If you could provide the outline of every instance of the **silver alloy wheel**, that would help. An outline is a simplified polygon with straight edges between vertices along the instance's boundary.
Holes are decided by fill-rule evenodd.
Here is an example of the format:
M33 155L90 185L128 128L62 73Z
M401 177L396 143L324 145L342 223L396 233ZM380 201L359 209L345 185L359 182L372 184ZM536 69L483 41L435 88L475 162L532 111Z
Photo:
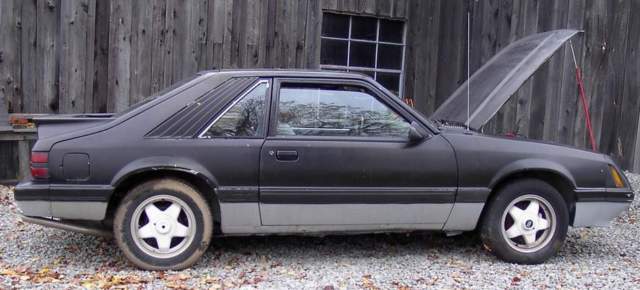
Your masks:
M528 253L536 252L544 247L552 240L556 227L556 214L553 208L549 202L541 196L532 194L528 194L519 197L512 201L506 208L502 216L502 222L501 227L503 236L511 248L519 252Z
M169 258L177 256L186 250L193 240L195 235L196 230L195 217L192 210L185 202L178 198L170 195L157 195L144 200L134 211L131 221L131 234L136 244L145 254L158 258Z

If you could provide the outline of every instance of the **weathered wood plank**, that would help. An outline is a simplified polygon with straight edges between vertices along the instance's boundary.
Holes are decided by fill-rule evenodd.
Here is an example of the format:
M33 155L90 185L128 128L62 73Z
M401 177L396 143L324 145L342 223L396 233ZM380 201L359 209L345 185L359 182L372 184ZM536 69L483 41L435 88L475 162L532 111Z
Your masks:
M321 9L334 10L334 11L338 9L338 0L322 0L321 2L320 0Z
M89 112L98 112L103 113L107 112L108 94L108 87L109 47L109 36L110 6L110 0L96 1L95 31L94 54L93 84L93 95L92 108Z
M378 16L390 17L394 16L392 14L393 11L392 6L393 5L392 0L376 0L375 3L375 9L374 14ZM412 8L417 8L414 3Z
M411 8L409 0L393 0L393 8L392 17L397 18L406 18L408 15Z
M61 8L60 30L61 44L59 86L59 96L60 112L65 113L80 113L92 107L91 103L92 99L86 99L87 95L91 96L93 93L93 62L94 32L93 28L95 24L95 2L91 0L76 0L74 1L61 1ZM85 108L86 101L88 103Z
M424 19L425 9L422 1L413 1L414 8L409 15L409 18L406 29L405 50L405 61L403 65L404 74L403 87L404 93L403 97L412 99L418 103L426 102L425 98L423 98L415 87L415 80L420 77L416 71L418 59L416 55L425 50L426 43L419 41L421 36L422 26L416 25L412 25L412 21L418 21L418 19Z
M276 27L278 28L276 37L277 41L280 45L280 62L280 67L287 68L291 68L295 66L295 40L290 36L294 35L297 28L293 26L295 22L293 21L296 14L297 5L297 1L285 1L280 7L280 12L282 12L277 19L278 23Z
M266 31L262 33L266 35L264 38L265 56L264 67L271 68L276 66L276 58L277 54L276 49L276 21L277 1L275 0L267 0L267 12Z
M36 91L39 99L37 112L42 113L54 113L58 112L58 93L57 84L58 76L57 57L58 45L56 28L59 22L56 2L52 1L37 1L37 63L40 64L37 69Z
M232 42L233 18L233 7L234 3L230 0L225 0L224 5L224 11L223 9L224 16L222 19L224 24L222 48L222 64L220 68L233 68L232 61L232 52L234 49Z
M262 6L259 0L249 0L247 4L247 17L245 26L246 30L245 34L246 40L244 45L243 58L243 66L249 68L260 67L260 53L259 49L260 43L260 36L262 17Z
M364 14L375 14L376 10L376 1L374 0L358 0L358 12Z
M204 48L206 41L207 17L206 12L207 3L202 0L192 0L187 3L186 12L188 16L186 31L183 33L186 37L186 50L184 56L185 70L182 75L183 78L190 76L205 67L204 61L205 63L206 56L202 53L207 50Z
M305 57L305 68L315 69L319 68L320 60L320 39L322 20L322 11L320 7L322 0L309 0L307 11L306 26L304 49Z
M438 65L439 69L437 79L437 84L435 106L437 107L444 102L453 91L463 83L466 78L466 31L467 27L466 14L467 7L465 3L460 1L443 1L441 7L440 14L449 16L441 18L439 36Z
M191 13L189 3L185 0L175 1L173 14L175 29L173 35L173 49L172 56L173 68L172 73L173 82L177 82L186 77L194 63L190 52L191 44L191 38L192 34L189 30L190 26Z
M607 38L608 44L611 48L609 54L608 62L606 66L607 71L604 77L606 81L604 100L604 107L600 117L602 121L600 129L600 151L611 155L614 159L620 163L624 162L625 153L622 146L622 131L624 131L622 122L624 83L624 71L627 69L626 64L626 48L628 44L628 35L631 1L620 0L610 1L613 18L609 18L611 29Z
M622 119L621 125L626 129L622 133L623 140L622 146L625 157L622 166L628 168L634 172L640 172L640 117L640 97L640 89L638 85L640 82L640 34L637 32L640 27L640 17L630 17L629 22L628 37L627 58L625 70L625 82ZM631 6L631 11L640 11L640 0L633 0Z
M358 0L339 0L338 3L337 8L338 6L337 10L352 13L357 13L358 4Z
M165 72L164 69L166 57L167 36L166 23L166 18L167 14L166 7L166 0L152 0L151 31L148 32L151 34L151 65L150 88L150 93L154 93L159 91L165 87L164 82L164 76Z
M124 0L112 0L111 5L111 14L110 29L108 81L109 85L108 90L108 105L109 111L121 111L129 107L130 73L131 47L131 19L132 15L131 2Z
M268 28L269 16L268 12L269 6L269 1L264 0L259 2L259 6L258 23L259 27L257 29L258 36L257 45L257 50L258 56L257 63L256 67L261 68L266 67L267 55L267 50L266 45L268 37Z
M470 73L472 74L481 67L483 60L483 50L482 46L483 34L483 27L484 17L483 8L488 5L486 1L478 2L480 1L470 1L468 9L471 22L469 27L470 31L469 41L472 43L467 43L467 23L461 32L459 32L464 44L464 52L463 57L465 62L463 69L464 73L463 80L467 79L467 63L469 63ZM461 19L467 19L466 11L461 14ZM469 59L467 59L467 48L469 48Z
M416 104L417 109L429 115L435 110L438 56L439 49L437 40L440 27L440 9L441 1L414 1L410 4L414 8L410 10L406 43L405 72L405 97L413 98ZM426 24L425 26L412 24L415 21L420 21Z
M153 41L152 35L153 31L153 24L152 20L153 14L153 3L149 1L132 1L131 29L131 50L130 73L131 84L129 90L129 104L137 103L145 97L151 95L152 58L148 56L150 52L153 53L152 47Z
M21 2L21 14L29 17L23 17L21 23L21 58L20 62L21 68L22 93L23 97L22 101L23 105L22 112L37 112L38 108L38 103L39 98L36 89L36 83L37 77L36 73L38 65L37 61L37 17L32 17L36 15L37 8L35 0L27 0Z
M60 38L61 50L59 62L60 73L58 81L59 87L59 113L76 113L75 99L83 93L77 83L84 81L82 73L78 73L80 69L78 60L86 56L81 53L85 51L81 47L80 41L82 36L78 35L81 29L76 23L82 22L79 15L79 3L72 1L64 1L60 3L61 18L60 21Z
M17 164L17 166L14 165L14 168L17 167L17 180L21 180L30 176L30 164L26 161L30 159L31 147L32 147L29 140L22 140L17 142L16 147L17 147L16 154L12 163Z
M175 5L176 1L167 0L165 8L165 30L164 34L165 44L163 66L163 87L167 87L174 83L174 41L176 33L175 19L176 15Z
M213 0L208 3L208 11L209 20L208 18L207 41L209 46L207 50L207 68L223 68L223 47L225 30L226 16L225 9L224 9L226 1L224 0Z
M288 9L290 9L290 1L282 1L280 2L275 2L276 7L275 11L274 20L273 53L272 57L272 61L273 67L280 68L286 67L287 63L286 60L287 56L286 37L285 38L286 19L289 13Z
M233 1L231 11L231 16L230 43L230 51L229 55L230 59L230 68L242 68L242 58L244 51L244 47L241 47L241 41L244 42L242 38L246 31L246 15L244 10L246 5L246 1Z
M85 35L86 39L85 53L86 57L84 70L85 80L83 84L84 88L84 95L80 97L85 99L83 112L94 112L93 96L95 71L95 61L94 54L95 50L96 16L97 0L87 0L86 11L86 22L85 29L87 30ZM85 10L85 6L83 4L83 10Z
M204 70L208 68L207 63L207 51L208 45L207 41L208 19L208 0L198 0L192 8L192 12L194 16L192 20L193 30L195 41L194 46L195 50L193 55L197 65L194 72L200 71Z
M20 48L21 44L21 6L19 1L13 0L0 1L0 37L1 41L0 46L0 98L7 102L7 107L10 112L22 112L21 78L21 67L20 62L21 56L21 52Z
M309 8L309 0L301 0L296 3L298 4L297 9L295 16L295 22L292 24L295 28L295 35L293 32L290 37L292 41L295 51L295 55L293 67L298 68L305 68L305 53L304 51L306 39L305 40L306 30L307 16L307 12Z

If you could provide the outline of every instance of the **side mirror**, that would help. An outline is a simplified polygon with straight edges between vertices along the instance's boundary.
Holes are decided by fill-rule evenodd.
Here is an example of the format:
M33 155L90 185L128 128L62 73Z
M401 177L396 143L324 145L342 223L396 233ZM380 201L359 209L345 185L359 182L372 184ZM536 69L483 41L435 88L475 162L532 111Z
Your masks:
M410 143L417 143L425 139L426 138L425 134L420 131L422 131L415 122L412 122L408 133L408 138Z

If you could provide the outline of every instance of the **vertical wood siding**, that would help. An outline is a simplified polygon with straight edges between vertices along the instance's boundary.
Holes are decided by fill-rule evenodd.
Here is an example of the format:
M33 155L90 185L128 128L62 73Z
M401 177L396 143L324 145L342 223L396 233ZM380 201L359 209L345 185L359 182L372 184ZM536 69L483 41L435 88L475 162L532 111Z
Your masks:
M576 55L582 68L599 149L613 156L626 168L640 171L639 115L640 105L638 88L640 60L638 56L640 21L635 15L640 11L640 0L589 1L585 0L484 0L480 1L418 0L142 0L2 0L0 5L0 99L6 100L10 112L48 113L100 112L117 111L198 71L215 68L319 68L322 11L403 19L407 24L404 84L404 95L415 99L417 109L429 116L465 79L468 62L473 73L499 50L515 40L536 32L562 28L580 29L586 31L573 39ZM485 132L496 133L516 132L531 138L555 141L585 148L589 146L584 124L584 115L579 105L571 50L566 46L555 55L510 99L485 128ZM467 59L467 11L471 14L471 59ZM14 154L3 145L1 155Z

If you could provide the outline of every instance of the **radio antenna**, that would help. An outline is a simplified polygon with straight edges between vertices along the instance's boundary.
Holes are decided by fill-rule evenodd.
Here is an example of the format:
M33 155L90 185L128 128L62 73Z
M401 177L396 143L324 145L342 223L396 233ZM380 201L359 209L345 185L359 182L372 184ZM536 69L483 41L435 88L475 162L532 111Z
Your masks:
M471 18L470 13L470 11L467 11L467 113L466 130L469 131L470 129L470 76L470 22Z

